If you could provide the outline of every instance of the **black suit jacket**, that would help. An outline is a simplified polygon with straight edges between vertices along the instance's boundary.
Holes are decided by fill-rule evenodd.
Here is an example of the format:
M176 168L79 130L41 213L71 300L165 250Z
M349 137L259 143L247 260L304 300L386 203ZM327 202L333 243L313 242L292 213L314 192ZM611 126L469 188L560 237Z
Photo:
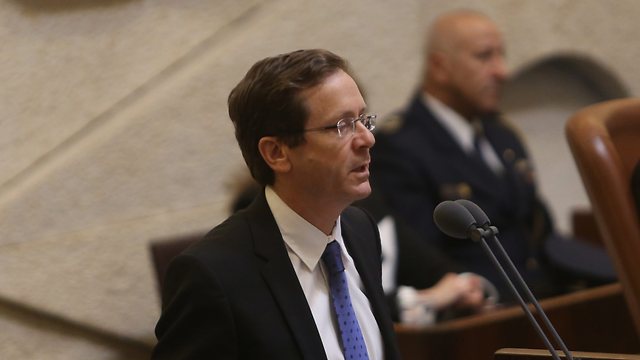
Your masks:
M188 249L174 260L168 270L163 291L163 312L155 329L158 340L152 359L326 359L325 352L310 309L289 258L282 237L262 192L248 208L235 214L207 234L204 239ZM381 332L386 360L398 358L393 329L381 286L380 253L379 237L374 221L357 208L348 208L341 216L343 236L348 251L354 260Z
M372 182L386 197L392 210L416 231L422 239L429 242L466 269L484 276L499 287L504 283L478 244L451 238L439 231L433 220L433 210L441 201L466 198L479 205L499 229L501 242L527 281L534 282L540 278L540 270L526 266L541 255L541 240L550 232L551 224L546 209L536 194L532 166L522 143L514 131L496 119L482 119L485 135L503 164L505 171L503 176L496 175L488 166L468 155L425 105L418 93L404 113L380 128L376 135L376 144L372 149Z

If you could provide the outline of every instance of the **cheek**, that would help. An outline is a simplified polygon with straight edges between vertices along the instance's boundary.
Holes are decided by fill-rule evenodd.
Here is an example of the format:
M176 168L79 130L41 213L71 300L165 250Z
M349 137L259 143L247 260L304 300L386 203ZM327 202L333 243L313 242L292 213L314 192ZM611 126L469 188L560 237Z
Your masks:
M320 147L314 148L307 158L307 164L310 171L320 171L328 173L333 173L337 172L344 161L341 149L327 146L328 147Z
M487 79L482 72L478 72L473 74L469 74L467 78L462 80L464 84L467 96L471 97L476 99L477 101L487 97L489 95L489 91L491 87L491 83Z
M467 99L468 101L474 99L475 102L481 96L482 90L482 85L474 75L475 74L468 74L466 77L464 74L460 74L460 75L457 79L456 86L461 95Z
M476 91L479 86L481 77L479 71L466 67L461 67L454 75L454 81L457 88L463 92L468 94Z

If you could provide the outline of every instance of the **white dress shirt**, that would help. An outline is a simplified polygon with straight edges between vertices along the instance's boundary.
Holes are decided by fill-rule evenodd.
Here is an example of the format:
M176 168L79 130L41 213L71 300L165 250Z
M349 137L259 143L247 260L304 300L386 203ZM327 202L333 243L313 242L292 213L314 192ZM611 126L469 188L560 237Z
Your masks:
M340 346L339 333L332 312L329 293L328 275L324 265L320 260L323 253L328 243L335 240L340 244L351 300L365 341L370 359L383 359L382 337L368 300L363 291L363 286L353 260L346 250L341 232L340 218L338 219L331 235L326 235L295 212L286 204L280 198L271 187L267 187L265 191L266 199L285 242L289 257L301 285L311 311L328 359L345 359Z

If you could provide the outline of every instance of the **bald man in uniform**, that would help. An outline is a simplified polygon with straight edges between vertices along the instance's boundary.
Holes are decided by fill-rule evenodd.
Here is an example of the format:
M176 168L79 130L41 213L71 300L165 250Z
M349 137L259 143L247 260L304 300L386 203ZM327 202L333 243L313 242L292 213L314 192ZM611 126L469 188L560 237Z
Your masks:
M508 77L503 37L495 23L484 14L468 10L459 10L439 16L429 29L425 51L424 71L420 89L403 111L391 116L379 126L376 136L376 145L372 150L372 183L386 196L393 211L416 230L424 240L441 249L451 260L469 271L482 275L498 287L502 296L508 298L510 294L499 275L478 244L448 237L438 230L433 220L433 209L444 200L468 199L479 205L500 230L499 238L525 279L540 297L558 293L558 285L543 253L544 244L554 232L549 213L537 193L533 167L522 141L514 129L499 116L498 108L501 90Z

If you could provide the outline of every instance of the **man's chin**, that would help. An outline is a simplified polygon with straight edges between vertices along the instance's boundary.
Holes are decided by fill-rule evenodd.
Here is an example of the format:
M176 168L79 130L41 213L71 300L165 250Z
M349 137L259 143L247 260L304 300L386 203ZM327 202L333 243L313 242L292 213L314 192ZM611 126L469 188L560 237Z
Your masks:
M500 103L499 99L492 99L486 101L482 104L481 105L479 110L483 115L490 116L497 115L499 112L500 107Z
M370 185L368 181L361 184L355 189L353 194L354 200L355 201L363 199L369 196L370 195L372 190Z

